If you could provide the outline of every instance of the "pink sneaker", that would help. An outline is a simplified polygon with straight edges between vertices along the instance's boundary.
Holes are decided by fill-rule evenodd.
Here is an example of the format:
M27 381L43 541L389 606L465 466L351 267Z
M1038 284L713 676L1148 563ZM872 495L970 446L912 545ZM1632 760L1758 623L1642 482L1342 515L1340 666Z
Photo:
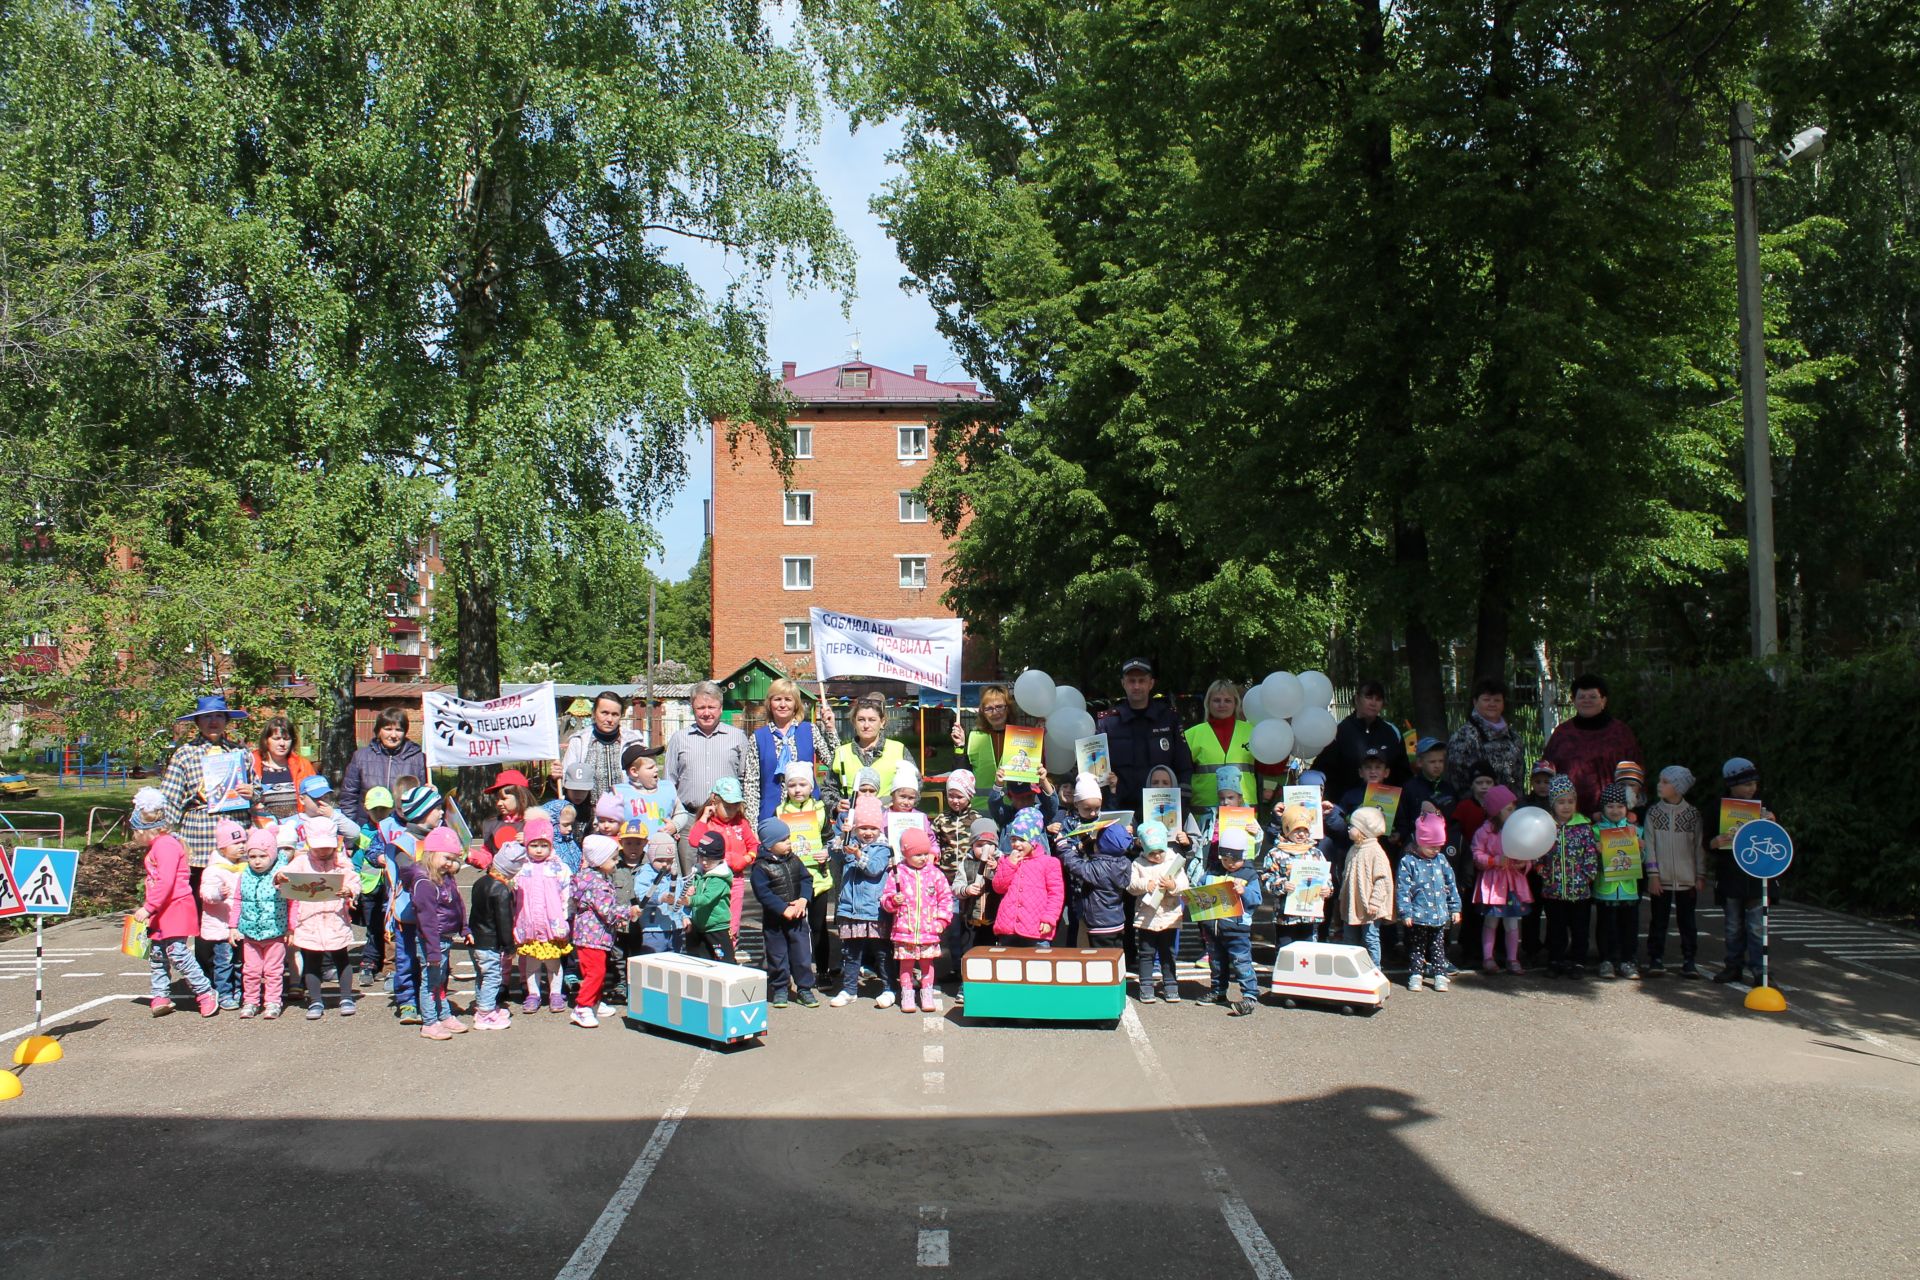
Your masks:
M450 1017L442 1020L438 1025L453 1034L463 1034L469 1031L470 1027L456 1018Z
M151 998L150 1005L152 1017L160 1017L170 1014L175 1011L171 998Z
M494 1011L480 1013L475 1016L474 1027L481 1031L503 1030L508 1029L511 1024L509 1014L503 1009L498 1009Z
M210 991L196 997L199 1013L204 1018L210 1018L215 1016L220 1012L220 1008L217 996Z
M421 1037L433 1040L445 1041L453 1038L451 1033L443 1028L440 1023L423 1025L420 1033Z
M915 989L909 985L903 988L899 1006L903 1013L917 1013L916 996Z

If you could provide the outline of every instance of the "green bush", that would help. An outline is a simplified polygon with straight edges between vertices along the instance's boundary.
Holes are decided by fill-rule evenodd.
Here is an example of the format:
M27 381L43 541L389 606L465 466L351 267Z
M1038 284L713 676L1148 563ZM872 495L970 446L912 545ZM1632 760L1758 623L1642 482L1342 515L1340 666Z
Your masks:
M1920 753L1920 648L1907 642L1893 649L1793 674L1778 686L1755 664L1616 681L1610 708L1634 727L1652 773L1669 764L1686 764L1700 779L1690 796L1711 825L1725 791L1719 769L1729 756L1749 757L1761 768L1761 797L1794 839L1795 860L1781 888L1799 900L1881 916L1920 916L1920 790L1912 779Z

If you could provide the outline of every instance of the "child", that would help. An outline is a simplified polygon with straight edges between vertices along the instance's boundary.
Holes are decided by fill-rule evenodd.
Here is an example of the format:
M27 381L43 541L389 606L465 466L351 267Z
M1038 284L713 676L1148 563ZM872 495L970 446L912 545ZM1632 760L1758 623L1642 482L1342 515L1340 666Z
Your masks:
M1104 799L1103 791L1098 781L1090 775L1080 774L1075 779L1070 813L1059 815L1046 825L1046 834L1055 855L1063 858L1069 848L1089 855L1095 848L1099 832L1090 832L1077 836L1068 834L1072 827L1091 823L1099 817ZM1068 891L1065 908L1051 940L1062 946L1073 945L1081 920L1075 893ZM1062 862L1063 877L1066 865Z
M998 862L992 878L993 891L1002 896L994 922L997 945L1050 948L1066 897L1060 860L1047 852L1039 810L1025 807L1015 813L1008 829L1009 853Z
M621 829L633 812L631 803L622 799L616 791L609 791L602 794L594 804L594 820L592 833L618 838Z
M509 1012L502 998L505 972L504 956L514 945L514 908L513 879L525 857L524 846L516 843L504 846L496 855L481 846L468 852L468 862L483 873L472 885L468 924L476 977L473 1028L483 1031L505 1030L511 1025Z
M660 759L665 747L650 747L634 742L623 749L621 759L626 781L616 786L611 794L633 806L631 812L646 824L650 832L667 827L678 808L678 799L673 785L662 781L660 773Z
M1482 918L1481 934L1484 974L1499 973L1494 957L1495 932L1504 928L1506 967L1508 973L1519 976L1525 972L1519 960L1520 924L1534 902L1528 876L1529 864L1504 857L1500 831L1518 806L1517 798L1506 786L1496 785L1486 789L1482 802L1488 817L1473 836L1473 858L1477 873L1472 896Z
M1637 826L1641 821L1646 808L1646 798L1645 771L1637 761L1627 760L1617 763L1614 774L1614 782L1622 786L1625 793L1625 803L1631 822Z
M891 937L894 957L899 966L900 1006L907 1014L922 1009L930 1013L942 1012L942 1000L934 985L934 962L940 953L941 939L954 914L954 900L949 882L934 863L932 842L926 832L909 828L900 838L902 862L889 873L881 897L882 910L893 914ZM920 998L916 1006L915 985L917 971Z
M261 1016L268 1020L278 1019L283 1009L286 965L287 902L279 896L273 877L283 864L273 829L256 829L248 833L245 846L246 865L238 877L235 890L237 913L234 931L241 953L243 1002L239 1014L243 1020Z
M1409 991L1420 991L1423 977L1430 978L1434 990L1442 993L1449 989L1445 944L1447 926L1460 922L1461 899L1452 867L1443 855L1447 840L1445 820L1437 813L1424 813L1415 821L1412 833L1415 846L1400 859L1397 875L1397 911L1408 930L1409 975L1407 985Z
M945 786L945 808L932 819L933 842L938 851L937 864L950 880L970 846L972 825L979 813L972 807L977 785L974 775L969 769L961 768L948 773Z
M342 880L337 897L321 902L293 902L289 904L290 935L293 947L298 949L307 999L306 1020L320 1020L325 1012L322 994L324 977L330 973L337 985L339 1014L346 1018L357 1011L353 964L348 955L354 941L351 924L353 903L358 891L358 878L347 859L340 856L340 834L330 822L309 822L305 828L305 850L297 854L275 877L278 884L294 873L316 873L338 875Z
M1723 906L1725 922L1725 967L1712 978L1715 983L1738 982L1749 969L1756 980L1761 976L1764 966L1762 929L1767 883L1742 871L1732 857L1733 833L1715 835L1709 843L1715 851L1715 876L1717 895ZM1733 757L1724 763L1722 773L1730 798L1756 799L1759 785L1758 766L1744 757ZM1774 816L1763 810L1769 820Z
M1325 899L1332 893L1330 876L1325 893L1309 902L1301 901L1290 904L1305 909L1297 913L1289 912L1289 896L1296 887L1307 859L1320 860L1320 849L1311 836L1312 814L1304 805L1283 805L1279 828L1266 881L1275 898L1276 949L1293 943L1317 941L1325 914Z
M1344 939L1347 944L1364 946L1376 968L1381 964L1380 922L1391 919L1396 907L1391 863L1381 842L1387 832L1383 812L1374 806L1362 806L1354 809L1347 823L1354 840L1345 861L1345 873L1340 894L1340 907Z
M1404 786L1396 814L1395 831L1403 846L1415 837L1414 826L1420 816L1430 813L1450 819L1459 799L1444 780L1448 759L1448 746L1444 740L1425 736L1416 745L1416 771Z
M1634 836L1634 852L1618 852L1601 858L1593 893L1596 904L1599 930L1599 977L1636 979L1640 976L1633 963L1637 949L1637 927L1639 906L1642 838L1629 810L1628 788L1617 782L1601 790L1601 819L1594 827L1597 850L1603 833L1622 830Z
M1552 779L1558 775L1555 766L1544 758L1536 762L1529 777L1529 791L1527 796L1520 801L1520 807L1535 807L1550 811L1553 809L1551 790Z
M1135 911L1138 1000L1144 1005L1155 1001L1153 975L1158 966L1160 999L1168 1003L1180 1003L1176 962L1178 934L1184 911L1183 893L1189 886L1183 863L1170 854L1167 828L1160 822L1148 821L1139 828L1141 852L1131 866L1127 890L1138 899Z
M199 893L202 902L198 935L201 941L211 944L212 984L221 1009L230 1011L240 1008L242 974L234 928L239 908L238 893L239 877L245 867L246 830L230 818L220 818L216 823L216 848L201 876Z
M729 923L734 875L726 863L727 851L725 838L719 831L709 831L695 845L695 856L698 869L689 906L688 954L707 957L731 964L736 960Z
M889 814L912 814L917 826L929 835L931 846L933 829L931 820L918 809L921 783L918 772L911 763L904 762L895 768L893 784L889 796Z
M1074 905L1072 917L1087 928L1089 947L1124 947L1123 928L1128 911L1127 890L1132 875L1132 834L1124 824L1115 821L1084 841L1064 837L1055 843ZM1072 945L1071 934L1060 938L1061 945Z
M649 837L646 847L647 865L635 873L633 883L637 912L634 923L639 933L638 950L632 954L656 954L680 951L693 887L690 879L677 873L677 847L671 835L662 830Z
M1231 1017L1251 1016L1257 1009L1259 989L1251 952L1251 928L1253 913L1262 900L1258 875L1244 860L1248 833L1234 826L1222 831L1211 863L1196 880L1197 887L1227 879L1233 883L1240 908L1239 914L1202 922L1202 932L1209 936L1212 985L1206 1004L1227 1006ZM1241 987L1241 1000L1230 1003L1227 995L1230 975Z
M388 894L385 872L391 852L391 834L397 829L392 822L394 802L391 792L385 787L373 787L364 795L363 806L372 822L361 834L351 858L360 875L359 916L364 932L359 971L360 982L369 986L385 966Z
M992 911L991 883L1000 854L998 825L990 818L978 817L970 824L968 849L959 861L951 882L956 901L956 914L952 929L951 947L957 977L961 959L973 946L980 931L989 927ZM964 990L956 990L956 1002L964 1003Z
M1682 977L1698 979L1696 911L1699 896L1706 888L1706 863L1703 850L1700 812L1684 798L1694 783L1694 776L1684 766L1674 765L1661 770L1657 784L1659 800L1648 808L1645 821L1645 867L1652 903L1647 942L1647 974L1665 973L1664 954L1669 917L1677 912Z
M1390 774L1390 765L1387 750L1383 748L1371 748L1366 751L1357 769L1360 784L1348 791L1339 799L1340 807L1348 813L1354 813L1365 804L1365 795L1367 787L1385 784ZM1398 844L1399 836L1391 830L1382 838L1383 843ZM1403 793L1401 808L1406 798Z
M187 980L203 1018L217 1016L220 1005L212 985L195 957L193 943L199 928L199 913L191 890L187 850L166 824L167 801L158 787L142 787L133 798L130 822L135 842L144 849L145 892L142 906L133 913L133 919L146 926L149 939L150 1008L154 1018L174 1012L171 990L172 970L177 970Z
M870 766L859 769L855 779L854 794L851 800L841 800L846 807L840 814L838 825L843 844L851 837L855 827L856 816L854 808L859 799L871 796L878 801L879 797L880 780L878 771Z
M1553 815L1560 829L1555 846L1541 861L1550 975L1579 979L1586 973L1580 959L1586 952L1588 925L1588 903L1598 868L1597 846L1589 819L1577 813L1576 787L1570 777L1554 773L1548 785Z
M834 897L833 854L827 846L830 834L825 800L814 797L814 765L809 761L795 760L787 764L783 773L783 798L774 815L788 822L791 830L794 815L817 815L821 841L816 845L810 842L803 848L796 841L796 852L808 869L813 885L808 904L808 922L812 957L817 973L833 973L837 967L837 958L831 948L832 935L827 922L829 908Z
M743 789L739 778L724 775L713 783L711 794L688 832L689 843L697 845L709 831L720 833L725 841L726 863L733 876L730 888L728 933L730 942L737 942L748 872L758 850L758 838L743 816Z
M541 813L527 818L523 839L528 861L514 878L514 933L525 994L522 1012L529 1015L539 1011L541 1000L541 976L546 977L548 1009L555 1014L567 1009L562 982L562 958L571 953L568 891L571 878L564 865L554 856L552 823Z
M890 962L890 939L880 928L882 886L893 854L883 838L883 816L876 796L861 795L852 808L851 837L843 847L841 883L836 912L840 942L842 983L840 992L829 1002L832 1007L843 1007L856 998L863 965L878 975L883 987L875 1008L889 1008L895 1003Z
M608 956L614 946L618 929L630 918L627 908L617 901L609 870L620 856L620 844L606 836L589 835L581 847L581 865L571 882L571 938L580 967L580 979L571 1016L573 1025L588 1029L597 1028L599 1018L614 1016L615 1008L600 1002L605 985Z
M762 913L762 928L772 1008L785 1008L792 989L802 1007L815 1008L819 1003L813 989L817 981L813 965L808 906L814 883L808 869L793 852L790 828L778 817L768 817L758 828L759 853L750 872L750 883Z
M454 944L469 940L466 909L454 876L463 855L457 836L444 826L429 833L421 843L422 861L404 867L401 873L415 908L424 965L420 983L421 1037L441 1042L471 1029L454 1016L447 992Z
M641 904L636 882L647 869L647 857L651 840L649 828L638 818L622 822L610 836L617 841L618 856L609 871L618 910L607 962L607 975L601 1002L615 1007L628 1003L625 977L628 958L642 953ZM587 835L609 835L596 829Z

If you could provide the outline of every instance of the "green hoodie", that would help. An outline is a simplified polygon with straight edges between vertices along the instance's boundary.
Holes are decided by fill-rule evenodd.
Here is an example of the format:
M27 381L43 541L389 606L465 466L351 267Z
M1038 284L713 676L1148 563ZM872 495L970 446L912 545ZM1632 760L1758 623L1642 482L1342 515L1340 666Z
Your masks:
M722 863L712 871L699 873L695 880L694 896L690 906L689 928L702 933L726 933L729 929L731 920L730 907L732 872Z

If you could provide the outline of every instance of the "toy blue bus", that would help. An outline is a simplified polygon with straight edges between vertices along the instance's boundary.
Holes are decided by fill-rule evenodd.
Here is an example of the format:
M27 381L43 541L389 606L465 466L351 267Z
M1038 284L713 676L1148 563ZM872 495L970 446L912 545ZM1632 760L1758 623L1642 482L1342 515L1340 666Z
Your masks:
M676 953L662 953L635 957L628 960L628 1018L637 1023L728 1044L762 1036L769 1030L764 971Z

